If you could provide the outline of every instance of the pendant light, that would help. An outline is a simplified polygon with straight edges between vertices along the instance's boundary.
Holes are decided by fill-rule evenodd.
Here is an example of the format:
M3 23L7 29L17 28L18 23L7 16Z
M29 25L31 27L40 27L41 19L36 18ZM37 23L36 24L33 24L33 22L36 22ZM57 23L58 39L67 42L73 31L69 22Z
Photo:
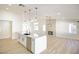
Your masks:
M38 19L38 15L37 12L38 8L36 6L35 8L35 21L39 20Z

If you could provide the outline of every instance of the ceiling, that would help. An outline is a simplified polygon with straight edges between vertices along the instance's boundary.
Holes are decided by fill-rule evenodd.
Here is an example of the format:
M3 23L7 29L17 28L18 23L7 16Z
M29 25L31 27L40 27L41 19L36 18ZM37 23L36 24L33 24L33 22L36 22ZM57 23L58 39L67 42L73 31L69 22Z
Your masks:
M45 16L43 17L47 16L51 16L52 18L59 19L77 19L78 21L79 17L79 5L77 4L25 4L25 7L23 7L16 5L11 5L11 6L7 4L6 5L2 5L1 3L0 8L0 9L9 8L11 10L12 10L23 13L25 10L25 8L27 12L29 8L30 10L31 8L32 12L33 14L35 11L34 7L35 8L36 7L39 9L37 11L39 16Z

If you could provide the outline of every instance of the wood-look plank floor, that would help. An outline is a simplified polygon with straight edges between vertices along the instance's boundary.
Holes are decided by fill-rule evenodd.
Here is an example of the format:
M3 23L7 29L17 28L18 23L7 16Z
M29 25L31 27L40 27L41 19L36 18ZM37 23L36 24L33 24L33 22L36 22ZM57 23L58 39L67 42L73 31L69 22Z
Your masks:
M40 54L79 54L79 40L68 39L53 37L55 38L52 38L48 39L48 48ZM21 45L15 40L7 39L4 39L0 40L0 54L30 54L30 52L26 50L28 49L25 48Z
M0 54L30 54L29 50L28 52L27 49L25 48L21 45L15 40L7 39L0 39Z
M76 40L72 39L68 39L62 38L54 38L56 37L48 39L48 48L43 52L41 53L44 54L79 54L79 40L74 39Z

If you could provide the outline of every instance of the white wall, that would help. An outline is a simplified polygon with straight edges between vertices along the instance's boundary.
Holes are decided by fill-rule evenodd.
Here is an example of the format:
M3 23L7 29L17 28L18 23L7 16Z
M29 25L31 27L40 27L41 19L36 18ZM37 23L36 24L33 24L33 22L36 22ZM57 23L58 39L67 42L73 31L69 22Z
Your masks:
M11 27L10 29L11 25L11 22L9 21L0 21L0 39L10 38L11 36Z
M78 39L78 33L78 29L79 31L78 24L76 21L62 20L57 20L56 23L56 36L59 37L67 38ZM69 33L69 24L70 24L73 23L77 26L77 29L76 32L77 30L77 32L77 33L73 34L74 33Z
M46 48L47 50L47 37L46 36L42 36L38 38L35 38L35 49L34 53L37 54L43 52Z
M22 20L23 18L22 13L18 12L17 11L16 9L16 13L14 10L10 10L2 9L0 11L0 20L5 20L12 21L12 38L15 39L17 38L16 35L17 37L16 33L21 33L22 29Z

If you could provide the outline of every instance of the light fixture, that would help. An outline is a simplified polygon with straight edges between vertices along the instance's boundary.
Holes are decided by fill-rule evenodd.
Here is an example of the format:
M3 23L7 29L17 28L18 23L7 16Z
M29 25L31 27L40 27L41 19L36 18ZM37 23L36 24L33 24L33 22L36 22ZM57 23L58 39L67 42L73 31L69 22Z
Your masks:
M18 5L24 7L26 6L22 4L21 4Z
M24 22L26 22L26 18L27 20L26 15L27 11L25 9L24 14Z
M27 10L29 11L28 17L29 15L29 22L31 19L31 9Z
M26 6L23 4L18 4L19 7L23 7L25 9L23 13L24 13L24 22L26 22L26 13L27 15Z
M39 8L35 7L34 10L35 8L35 14L33 19L31 16L31 9L29 9L29 18L30 22L36 22L38 19L37 9Z
M37 21L38 17L37 11L38 9L39 8L35 7L35 21Z

